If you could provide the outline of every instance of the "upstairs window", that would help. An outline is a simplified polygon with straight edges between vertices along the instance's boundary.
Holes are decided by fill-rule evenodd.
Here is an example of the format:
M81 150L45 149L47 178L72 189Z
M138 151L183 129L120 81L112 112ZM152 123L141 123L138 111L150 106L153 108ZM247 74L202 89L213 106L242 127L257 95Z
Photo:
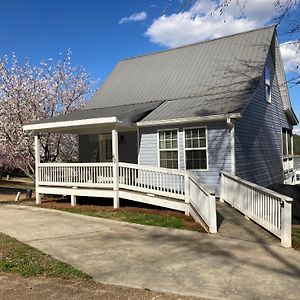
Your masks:
M269 103L271 103L271 96L272 98L271 91L271 71L269 67L265 66L264 74L265 76L265 93L266 101Z
M283 128L282 131L282 147L283 153L282 153L284 157L287 156L292 156L293 154L293 150L292 135L292 131Z
M207 170L207 149L206 132L206 128L191 128L184 130L185 136L185 160L186 169L201 170Z
M160 167L175 169L178 169L178 132L175 128L175 130L166 130L160 131L158 132L159 140L159 157Z

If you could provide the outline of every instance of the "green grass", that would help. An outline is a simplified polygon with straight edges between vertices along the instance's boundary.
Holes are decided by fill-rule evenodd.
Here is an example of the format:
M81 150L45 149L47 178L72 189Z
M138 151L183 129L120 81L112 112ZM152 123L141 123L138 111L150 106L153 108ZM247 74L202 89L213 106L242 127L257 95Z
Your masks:
M35 187L31 185L24 185L16 183L12 183L12 182L7 183L2 181L1 183L0 181L0 188L14 189L21 190L29 190L27 189L35 190Z
M90 279L90 276L80 271L68 264L60 261L34 248L24 244L10 237L0 233L0 271L17 273L26 277L39 275L49 277L56 277L66 279L82 278L83 279Z
M296 155L300 155L300 136L295 134L293 136L294 153Z
M179 229L187 229L184 223L182 218L177 217L173 216L169 216L154 214L143 213L139 212L119 211L120 210L114 211L94 211L82 210L79 208L74 208L66 209L60 209L67 212L68 212L86 215L95 217L111 219L116 220L145 225L150 225L155 226L172 228Z
M300 229L299 227L296 227L292 228L292 236L293 246L295 249L300 251Z

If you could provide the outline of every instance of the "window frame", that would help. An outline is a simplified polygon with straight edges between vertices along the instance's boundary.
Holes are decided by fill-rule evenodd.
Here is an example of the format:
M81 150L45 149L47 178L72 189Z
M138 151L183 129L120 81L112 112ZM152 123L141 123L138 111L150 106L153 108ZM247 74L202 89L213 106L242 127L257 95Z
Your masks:
M269 66L265 65L264 70L264 79L265 95L265 99L267 103L271 104L272 102L272 82L271 77L272 79L272 74L271 70ZM269 77L267 80L266 75L268 71L269 75ZM269 93L266 91L269 90Z
M184 168L185 170L196 171L209 171L209 163L208 144L208 133L207 126L194 126L192 127L184 127L183 130L183 144L184 156L183 154L184 162ZM206 169L186 169L186 151L190 151L188 150L205 150L206 152ZM206 143L206 147L194 148L186 148L185 143L186 130L191 129L202 129L204 128L205 130L205 135Z
M166 167L161 167L160 160L160 152L163 151L177 151L174 149L160 149L159 138L159 134L160 132L169 131L176 131L177 133L177 148L178 158L177 156L178 165L177 169L175 168L172 170L180 170L180 151L179 140L180 142L179 135L180 133L179 128L167 128L165 129L161 129L157 130L157 142L158 160L158 165L160 168L164 168Z
M294 156L293 141L293 132L292 130L288 128L282 127L281 134L282 152L281 150L283 160ZM286 154L284 154L284 148L283 137L285 134L285 140ZM290 135L290 144L289 146L288 135Z

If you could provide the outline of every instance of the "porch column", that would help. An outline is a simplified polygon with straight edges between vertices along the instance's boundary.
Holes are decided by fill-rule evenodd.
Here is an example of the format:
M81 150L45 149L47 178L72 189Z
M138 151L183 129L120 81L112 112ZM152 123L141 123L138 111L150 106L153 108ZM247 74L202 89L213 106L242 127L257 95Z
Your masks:
M229 127L231 142L231 172L234 176L236 173L236 167L235 156L236 158L235 151L235 127L234 122L231 118L227 118L227 120L226 120Z
M34 136L35 148L35 185L36 203L37 205L41 203L41 196L39 192L39 167L38 169L40 162L40 139L38 135L36 135Z
M112 150L113 170L113 183L114 197L113 204L114 208L119 208L119 164L118 145L118 131L115 129L113 129L112 132Z

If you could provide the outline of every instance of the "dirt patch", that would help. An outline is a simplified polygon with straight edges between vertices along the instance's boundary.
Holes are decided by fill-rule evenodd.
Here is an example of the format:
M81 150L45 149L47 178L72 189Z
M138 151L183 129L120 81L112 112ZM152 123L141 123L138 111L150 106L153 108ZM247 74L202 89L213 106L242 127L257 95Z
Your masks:
M171 210L150 208L146 207L126 206L115 209L111 206L106 205L86 204L79 204L75 207L71 207L69 202L66 202L63 198L62 200L44 199L39 207L61 210L78 213L88 214L92 216L98 216L95 214L99 213L99 217L104 217L112 219L131 222L129 218L126 218L126 213L132 216L135 214L144 215L145 217L150 216L162 216L174 220L180 221L182 224L182 229L186 229L201 232L206 232L204 228L200 224L195 222L192 217L186 216L183 213ZM172 225L168 226L165 227L173 227ZM181 228L175 226L173 228ZM137 222L133 221L135 223L139 223L138 220ZM145 223L141 223L139 224L147 224ZM150 225L156 225L154 224L149 224Z
M172 295L146 290L136 289L110 285L100 284L88 281L76 280L67 280L39 277L25 278L15 274L0 273L0 299L11 300L17 299L22 300L29 299L33 300L48 299L59 299L63 300L76 299L80 300L85 299L107 299L112 300L119 299L144 300L148 299L167 300L176 299L189 300L200 299L193 297L188 297Z
M23 190L11 188L4 188L0 186L0 203L13 202L15 202L16 196L18 192L20 192L20 196L19 201L28 201L31 199L26 199L26 190ZM32 196L36 195L33 192Z

